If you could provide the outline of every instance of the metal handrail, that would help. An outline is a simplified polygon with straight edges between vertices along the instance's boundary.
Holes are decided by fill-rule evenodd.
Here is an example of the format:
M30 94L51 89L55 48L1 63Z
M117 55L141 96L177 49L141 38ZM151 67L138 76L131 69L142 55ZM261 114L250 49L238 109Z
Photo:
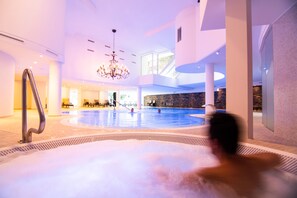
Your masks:
M205 113L205 117L206 119L210 119L211 118L213 113L216 112L216 108L215 105L211 104L204 104L206 105L202 105L202 107L205 107L205 112L206 110L206 107L209 106L212 108L212 111L206 114L206 112Z
M206 104L201 106L204 107L210 106L214 112L215 110L216 112L216 108L215 105L211 104Z
M21 143L27 143L32 142L32 133L34 133L38 134L42 133L45 127L45 115L42 106L37 89L32 71L30 69L26 69L23 71L22 80L22 138ZM38 110L40 122L39 123L39 129L31 128L27 131L27 90L26 86L27 76L29 79L30 83L36 105Z
M119 102L115 100L112 100L117 103L121 106L122 106L130 111L132 110Z

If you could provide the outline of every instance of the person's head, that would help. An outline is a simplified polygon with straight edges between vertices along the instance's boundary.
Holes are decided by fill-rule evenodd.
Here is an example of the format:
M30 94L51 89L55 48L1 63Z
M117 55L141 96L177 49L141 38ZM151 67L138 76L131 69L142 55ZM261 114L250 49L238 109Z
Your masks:
M224 152L227 154L236 154L237 150L239 137L240 129L239 124L235 116L231 114L223 112L216 112L214 113L213 113L211 118L209 122L210 124L209 133L209 137L210 141L218 147ZM215 152L213 147L212 146L213 152Z

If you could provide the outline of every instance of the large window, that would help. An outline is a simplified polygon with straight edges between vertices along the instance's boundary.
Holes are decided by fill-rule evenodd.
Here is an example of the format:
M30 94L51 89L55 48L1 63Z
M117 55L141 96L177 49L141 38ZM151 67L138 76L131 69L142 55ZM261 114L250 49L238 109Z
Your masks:
M70 94L69 92L70 98L70 104L71 102L74 106L78 106L78 89L70 89Z
M142 57L142 75L153 74L153 54L148 54L143 56Z
M173 61L174 57L174 54L171 52L162 52L164 53L160 53L158 56L158 67L159 73L163 73L161 72L164 71L169 64Z
M170 71L175 69L174 66L174 54L171 52L167 51L167 52L156 53L152 53L146 54L142 56L142 75L157 74L167 76Z

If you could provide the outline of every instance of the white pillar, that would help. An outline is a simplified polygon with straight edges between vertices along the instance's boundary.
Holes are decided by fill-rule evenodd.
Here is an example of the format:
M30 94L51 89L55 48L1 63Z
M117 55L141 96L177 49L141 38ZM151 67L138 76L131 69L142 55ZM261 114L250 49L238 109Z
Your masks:
M15 73L15 63L13 58L7 54L3 52L0 51L0 91L1 95L0 100L0 117L10 116L13 115L14 105L14 93Z
M140 110L141 109L142 97L142 89L143 88L139 87L137 89L137 109Z
M48 97L48 115L51 116L56 116L61 115L61 103L62 105L61 96L61 86L62 88L61 81L61 64L60 62L52 61L51 63L50 61L49 72L49 90Z
M210 64L210 63L205 65L205 73L206 77L205 86L205 102L206 106L205 109L205 113L206 115L212 113L214 109L213 107L214 103L214 64Z
M252 112L252 102L253 98L252 87L252 42L251 19L251 0L226 0L226 93L227 91L226 100L226 110L239 116L242 120L242 125L243 133L241 139L244 140L248 138L252 138L253 121Z

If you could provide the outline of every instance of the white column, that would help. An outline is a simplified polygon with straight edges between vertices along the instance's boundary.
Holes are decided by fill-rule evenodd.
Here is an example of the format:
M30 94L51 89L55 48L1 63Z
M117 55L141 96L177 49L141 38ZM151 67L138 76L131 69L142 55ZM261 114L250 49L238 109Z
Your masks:
M61 64L60 62L52 61L51 63L50 61L49 72L49 80L48 107L48 115L51 116L56 116L61 115L61 106L62 102L61 97L61 90L62 92L61 86L62 88L61 81Z
M205 73L206 77L205 86L205 105L206 105L205 109L205 113L206 115L212 113L214 109L213 107L214 103L214 64L210 64L210 63L205 65Z
M140 110L141 109L142 97L142 89L143 88L139 87L137 89L137 109Z
M13 115L14 107L14 93L15 73L15 63L13 58L7 54L0 51L0 91L1 95L0 100L0 117L10 116Z
M244 140L248 138L252 138L253 123L252 108L253 93L252 92L252 42L251 19L251 0L226 0L226 93L227 91L226 100L226 110L237 115L241 118L243 133L241 139Z

